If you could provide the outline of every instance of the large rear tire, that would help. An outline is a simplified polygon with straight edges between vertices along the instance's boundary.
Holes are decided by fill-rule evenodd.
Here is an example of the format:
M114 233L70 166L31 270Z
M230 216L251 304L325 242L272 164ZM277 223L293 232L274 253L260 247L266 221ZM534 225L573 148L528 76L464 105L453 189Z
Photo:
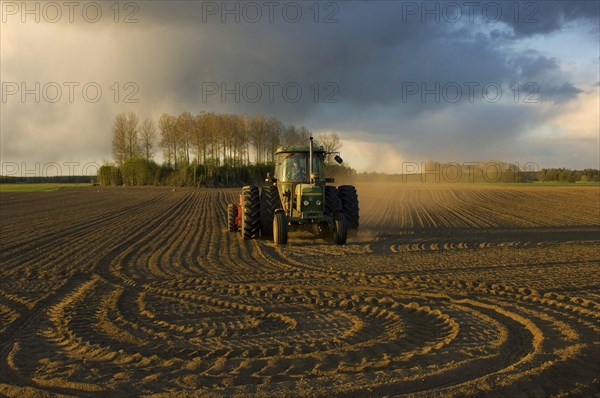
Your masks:
M342 245L346 243L347 237L348 227L348 223L345 215L340 212L336 212L334 216L333 235L333 239L334 243L338 245Z
M335 186L325 186L324 211L325 215L333 216L336 211L342 211L342 203L340 200L338 190Z
M279 212L274 215L273 224L273 236L275 244L279 245L286 244L288 239L287 222L287 218L284 212Z
M342 210L346 217L348 221L348 227L353 230L357 230L359 226L359 204L357 192L354 186L350 185L343 185L338 188L339 196L342 206Z
M270 238L273 236L273 223L275 211L281 207L277 186L266 186L262 188L261 197L261 218L262 228L261 233L263 237Z
M228 228L229 232L236 232L238 229L237 222L238 210L238 206L234 204L229 204L227 208L227 210Z
M259 188L255 186L243 186L242 191L243 202L242 209L242 232L244 239L248 240L258 236L260 232L260 225L261 221Z

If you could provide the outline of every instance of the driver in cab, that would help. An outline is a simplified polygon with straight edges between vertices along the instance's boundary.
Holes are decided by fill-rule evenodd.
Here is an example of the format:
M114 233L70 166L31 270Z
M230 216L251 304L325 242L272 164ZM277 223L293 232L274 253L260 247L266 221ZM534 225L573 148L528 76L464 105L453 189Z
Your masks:
M303 165L300 165L300 161L297 158L292 161L291 167L288 167L287 171L286 176L288 180L296 181L300 181L305 180L306 176Z

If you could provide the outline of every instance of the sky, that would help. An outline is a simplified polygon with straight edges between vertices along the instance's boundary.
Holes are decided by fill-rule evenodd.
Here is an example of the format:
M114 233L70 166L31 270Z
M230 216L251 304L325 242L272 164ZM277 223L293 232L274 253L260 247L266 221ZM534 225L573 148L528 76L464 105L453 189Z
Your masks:
M356 170L401 173L410 164L432 161L468 163L493 159L537 167L600 168L600 42L599 3L595 1L335 1L329 2L237 1L26 2L2 1L0 32L0 149L1 175L92 174L94 166L111 160L111 124L118 113L131 111L157 122L161 114L205 111L274 116L287 124L303 125L316 133L336 132L342 140L342 157Z

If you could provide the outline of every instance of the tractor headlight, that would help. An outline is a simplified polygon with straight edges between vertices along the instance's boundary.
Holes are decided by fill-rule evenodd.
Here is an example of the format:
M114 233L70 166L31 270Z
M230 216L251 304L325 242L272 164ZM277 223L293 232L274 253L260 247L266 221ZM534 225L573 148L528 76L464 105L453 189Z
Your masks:
M316 203L317 206L320 206L322 202L319 200L317 200Z
M303 203L304 206L308 206L309 205L309 201L308 200L304 200Z

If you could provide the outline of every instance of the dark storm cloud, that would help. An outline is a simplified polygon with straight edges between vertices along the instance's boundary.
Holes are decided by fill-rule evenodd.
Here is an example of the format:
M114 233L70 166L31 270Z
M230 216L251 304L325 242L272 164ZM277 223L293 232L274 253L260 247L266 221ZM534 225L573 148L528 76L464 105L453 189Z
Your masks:
M580 20L587 20L597 23L600 13L600 4L596 1L585 1L557 1L511 2L494 2L501 5L502 9L502 14L501 21L509 25L513 30L515 39L523 37L527 37L538 34L547 34L562 29L564 25L570 22Z
M579 93L585 92L569 83L566 82L561 85L556 85L548 84L545 86L540 87L540 97L541 101L550 101L558 103L563 103L575 98Z
M453 23L478 19L486 23L502 22L510 26L518 36L522 35L545 34L561 29L568 22L583 19L595 21L600 17L600 7L598 2L589 0L499 1L484 0L476 1L405 1L396 2L380 1L342 1L330 2L335 8L321 5L317 20L333 22L346 18L372 20L376 18L384 22L384 28L377 31L383 33L388 26L384 21L394 21L395 25L426 22ZM219 1L152 1L139 4L141 9L140 18L145 21L179 25L184 24L198 24L213 25L239 21L244 24L256 22L260 23L282 22L286 14L296 24L295 11L298 7L286 7L286 3L300 4L300 2L279 1L269 2L233 2L229 4ZM315 19L314 4L300 5L301 15L298 23L312 23Z
M535 52L528 54L521 54L511 60L512 67L524 78L529 79L535 79L546 73L553 73L559 70L560 62L556 57L549 58L545 56L536 54Z
M408 117L398 117L399 113L405 111L400 107L389 107L371 114L348 114L342 119L337 114L324 116L319 121L335 130L350 132L350 138L371 141L383 141L387 144L396 145L409 160L413 161L425 158L449 160L476 156L485 157L492 157L494 153L501 152L508 156L514 147L518 134L523 128L534 126L545 119L539 104L526 107L515 104L498 107L494 104L480 103L458 103L444 108L427 111ZM364 134L370 131L377 131L377 134Z
M424 99L420 94L402 95L416 85L425 88L454 83L460 85L466 82L507 84L521 79L552 78L554 86L552 94L558 94L558 88L573 85L557 74L560 60L540 55L511 53L502 47L493 33L481 32L478 26L492 26L489 20L499 20L512 30L512 38L548 33L560 29L566 22L594 18L598 9L587 2L475 2L477 6L460 4L462 16L456 24L447 22L452 18L445 2L337 2L336 23L314 23L313 15L308 6L302 6L302 19L296 23L287 23L282 16L283 2L274 10L272 24L268 19L267 7L260 7L262 15L258 23L249 23L244 13L244 3L151 2L142 4L144 22L167 26L162 44L172 47L170 53L185 53L186 65L178 64L175 73L177 93L190 102L200 102L207 107L224 107L237 112L267 112L291 121L306 120L328 94L347 107L372 107L390 104L402 104L406 113L421 112L440 107L439 101ZM278 82L277 91L288 82L298 83L303 91L299 102L289 101L278 92L273 101L268 101L265 82ZM178 27L190 27L190 34L202 37L196 48L189 41L175 42L169 40L169 30ZM261 85L262 95L257 102L249 101L243 90L247 83ZM315 81L321 84L334 83L334 89L326 90L319 86L317 102L312 88ZM203 97L203 91L214 82L221 85L216 94ZM240 98L222 91L232 89L242 94ZM438 15L423 13L437 8Z
M444 150L462 153L499 150L515 140L522 131L547 119L539 107L520 107L511 103L510 83L535 82L541 99L557 103L567 102L582 93L562 66L563 61L556 56L517 46L521 39L559 32L568 24L575 25L598 21L598 3L585 1L499 2L475 2L477 7L470 11L461 1L460 19L454 19L447 2L319 2L319 15L315 23L314 2L298 2L303 16L295 23L281 13L287 2L278 2L271 21L263 2L256 2L263 14L256 24L246 2L139 2L139 23L110 25L111 21L96 25L79 23L76 28L89 34L91 30L108 33L112 44L89 54L86 49L99 47L95 41L84 42L82 47L70 47L58 40L30 51L24 45L10 72L17 81L38 78L48 72L61 73L70 70L61 80L68 81L92 69L104 79L105 89L113 81L134 80L139 86L139 105L107 104L93 107L93 117L85 116L91 105L67 122L63 122L66 106L14 106L2 122L3 138L4 155L27 156L28 136L46 129L74 131L68 140L85 142L85 133L94 145L110 131L110 124L116 113L131 110L156 119L164 112L177 114L187 110L194 113L204 110L223 112L274 115L286 123L305 124L311 129L344 131L350 138L389 143L402 142L401 149L427 157L442 156ZM503 88L503 101L496 103L482 99L483 87L491 82ZM297 85L303 92L297 101L284 96L283 87L287 84ZM99 122L96 132L88 122L89 131L76 135L77 126L82 120ZM423 15L423 8L437 10L438 15ZM78 79L85 81L98 76L88 73ZM111 140L105 140L104 150L108 157ZM262 89L260 98L254 101L255 87ZM34 39L38 45L46 38L42 34ZM270 87L274 87L274 98L269 98ZM61 145L57 143L55 153L60 154ZM224 5L231 11L221 15ZM474 98L468 90L475 85ZM463 90L457 98L456 86ZM3 80L7 70L3 61ZM46 147L38 153L50 153ZM501 14L493 13L498 6Z
M534 51L525 54L521 54L510 60L510 64L518 77L516 80L523 82L530 82L526 90L527 93L535 93L535 95L540 101L562 103L575 98L584 91L576 87L572 83L565 81L559 82L564 79L561 69L561 64L560 60L554 57L550 58L538 54Z

